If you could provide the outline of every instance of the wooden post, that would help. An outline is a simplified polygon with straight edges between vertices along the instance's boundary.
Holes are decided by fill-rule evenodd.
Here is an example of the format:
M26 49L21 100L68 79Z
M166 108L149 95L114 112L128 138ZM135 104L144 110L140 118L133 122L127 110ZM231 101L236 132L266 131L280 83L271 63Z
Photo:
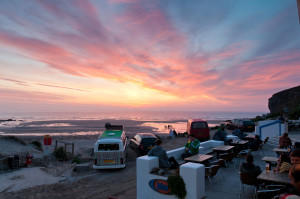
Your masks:
M72 144L72 154L74 157L74 141Z
M58 150L57 149L57 141L56 139L55 146L55 150L54 151Z

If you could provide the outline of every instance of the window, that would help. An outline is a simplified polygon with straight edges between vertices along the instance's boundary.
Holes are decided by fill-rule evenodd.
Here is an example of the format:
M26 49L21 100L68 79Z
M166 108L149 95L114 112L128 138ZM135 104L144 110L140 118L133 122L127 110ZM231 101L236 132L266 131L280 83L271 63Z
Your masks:
M101 151L102 151L117 150L118 152L119 148L119 144L99 144L98 146L98 150Z
M207 123L205 122L193 122L191 126L192 129L199 129L208 128Z
M156 142L157 138L145 138L142 140L142 144L151 144L155 145L155 140Z

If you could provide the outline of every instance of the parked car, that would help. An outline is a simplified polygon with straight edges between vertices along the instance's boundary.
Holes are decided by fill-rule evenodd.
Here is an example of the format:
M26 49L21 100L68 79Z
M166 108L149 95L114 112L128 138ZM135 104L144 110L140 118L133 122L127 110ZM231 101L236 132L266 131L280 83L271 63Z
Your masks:
M232 120L226 120L225 125L226 128L229 129L233 130L237 127L233 124Z
M196 138L200 141L205 141L210 139L210 130L207 122L201 119L189 119L187 123L187 135L194 134Z
M233 119L232 122L227 124L226 127L226 128L231 129L237 129L237 128L242 130L244 132L253 132L255 129L255 125L253 121L246 119Z
M129 147L134 150L135 150L138 156L145 155L155 146L155 142L157 139L157 137L151 133L138 133L133 137L132 137L129 143Z

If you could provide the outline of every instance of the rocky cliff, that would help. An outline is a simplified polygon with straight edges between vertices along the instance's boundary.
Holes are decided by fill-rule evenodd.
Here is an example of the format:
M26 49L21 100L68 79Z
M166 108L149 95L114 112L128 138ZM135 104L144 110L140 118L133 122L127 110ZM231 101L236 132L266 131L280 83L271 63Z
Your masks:
M283 107L286 105L288 108L289 113L291 113L295 111L300 108L300 86L298 86L285 90L281 91L277 93L273 94L271 98L269 98L268 105L269 109L271 114L279 114L283 112Z

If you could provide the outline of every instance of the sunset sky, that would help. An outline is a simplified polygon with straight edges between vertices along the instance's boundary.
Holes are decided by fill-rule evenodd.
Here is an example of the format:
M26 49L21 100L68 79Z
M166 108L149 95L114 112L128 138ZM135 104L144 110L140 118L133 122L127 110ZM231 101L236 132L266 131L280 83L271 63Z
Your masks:
M255 111L268 112L268 100L275 92L300 85L300 27L296 0L225 0L221 1L201 0L83 0L28 0L24 1L14 0L0 0L0 112L37 111L90 111L113 110L166 110L209 111Z

